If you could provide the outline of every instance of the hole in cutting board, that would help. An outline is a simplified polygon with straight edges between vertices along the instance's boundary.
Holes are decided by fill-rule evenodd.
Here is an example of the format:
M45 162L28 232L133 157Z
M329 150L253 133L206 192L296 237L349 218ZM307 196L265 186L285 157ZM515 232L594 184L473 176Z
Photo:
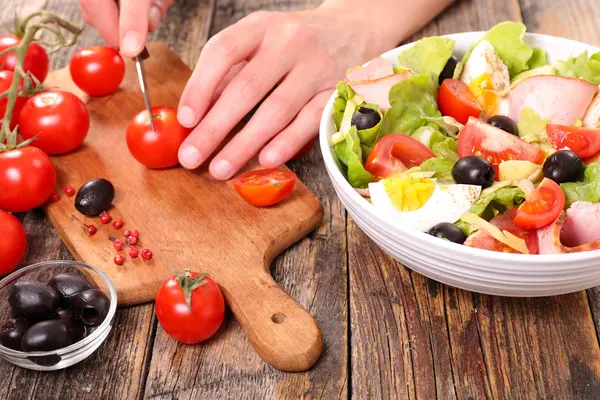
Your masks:
M271 319L274 323L278 324L283 323L286 317L283 313L276 313L272 315Z

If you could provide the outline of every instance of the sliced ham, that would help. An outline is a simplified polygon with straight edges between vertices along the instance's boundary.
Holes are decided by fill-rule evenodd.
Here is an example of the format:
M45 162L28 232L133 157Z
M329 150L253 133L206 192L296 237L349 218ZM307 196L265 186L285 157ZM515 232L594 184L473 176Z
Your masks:
M591 104L588 108L584 116L583 121L583 126L593 128L600 128L600 94L597 94L595 98Z
M395 74L375 80L352 82L349 84L354 91L368 103L378 104L380 106L381 112L385 112L390 107L389 98L389 93L392 86L397 83L405 80L410 77L410 73L404 73L402 74Z
M576 202L571 206L567 212L563 212L555 222L548 226L538 230L539 254L553 254L579 252L600 249L600 204L594 204L587 202Z
M360 66L352 69L349 71L344 80L346 82L352 82L373 80L378 79L394 74L393 66L391 62L385 60L379 56L370 61L365 67Z
M509 91L509 116L515 121L519 122L521 111L525 108L533 108L541 117L549 120L551 124L572 125L583 118L594 97L598 91L598 87L584 80L551 75L538 75L526 79Z

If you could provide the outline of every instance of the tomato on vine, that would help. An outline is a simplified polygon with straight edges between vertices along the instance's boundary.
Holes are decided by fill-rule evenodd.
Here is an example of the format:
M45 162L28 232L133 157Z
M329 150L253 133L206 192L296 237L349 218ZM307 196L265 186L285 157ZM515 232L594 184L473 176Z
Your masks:
M47 76L49 71L49 59L48 55L42 46L36 43L30 43L28 47L24 62L22 67L25 72L30 72L35 78L41 82L43 82ZM2 70L14 71L18 62L18 58L16 52L12 52L0 57L0 64ZM14 35L0 35L0 52L17 45L21 42L20 38Z
M9 90L13 79L14 75L13 71L5 70L0 71L0 94L5 92ZM27 99L26 97L18 97L14 106L10 126L11 131L16 127L21 110ZM5 115L8 103L8 99L6 97L0 99L0 118L3 119ZM19 89L23 89L23 85L21 82Z
M0 209L12 212L25 212L44 204L52 194L56 183L56 171L47 154L35 147L29 146L0 153Z
M187 268L183 274L177 272L174 276L162 285L157 294L155 305L155 311L160 324L168 335L184 344L197 344L210 338L217 332L223 321L225 309L224 298L218 286L208 275L190 272Z
M43 92L31 97L24 105L19 116L19 129L22 136L25 140L36 138L31 145L39 148L51 156L70 152L78 148L82 143L87 135L90 124L90 117L85 105L76 95L64 91L56 90Z
M115 92L119 87L125 75L125 64L120 54L113 48L106 46L93 46L78 50L71 59L69 67L71 76L75 84L85 92L92 96L104 96Z
M15 270L15 269L24 256L26 249L27 241L25 232L21 223L17 218L8 212L0 211L0 232L2 232L2 240L0 240L0 277L8 274Z

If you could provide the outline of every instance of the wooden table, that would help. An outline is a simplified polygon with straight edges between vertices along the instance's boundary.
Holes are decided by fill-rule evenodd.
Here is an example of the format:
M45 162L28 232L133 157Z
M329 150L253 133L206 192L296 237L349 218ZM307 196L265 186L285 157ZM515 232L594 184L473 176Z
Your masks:
M345 398L475 399L488 398L600 399L600 288L557 297L532 299L512 299L480 295L447 287L408 270L387 256L363 234L346 214L327 177L318 149L314 149L307 159L289 165L322 200L326 215L320 228L279 257L272 267L276 281L316 317L324 333L325 351L319 363L308 373L284 374L264 364L254 352L234 318L230 314L216 338L200 346L183 346L170 339L158 324L151 304L118 310L114 331L98 353L70 369L54 373L38 373L17 368L0 361L0 398L122 399L143 398L177 399ZM485 29L506 19L525 22L530 31L557 35L600 45L600 8L597 0L467 0L459 1L414 37ZM253 11L261 9L286 10L316 6L320 0L181 0L171 9L154 38L164 40L192 67L207 38ZM21 216L26 229L30 246L25 263L72 257L39 209ZM76 21L80 19L76 0L28 0ZM3 0L0 10L0 27L8 32L19 0ZM102 43L94 30L88 28L80 41L81 46ZM53 68L65 66L73 50L53 55Z

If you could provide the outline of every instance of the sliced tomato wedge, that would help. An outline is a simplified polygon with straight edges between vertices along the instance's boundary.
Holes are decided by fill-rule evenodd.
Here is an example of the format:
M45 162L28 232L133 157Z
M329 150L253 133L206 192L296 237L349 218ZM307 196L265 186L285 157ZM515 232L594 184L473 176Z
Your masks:
M391 134L379 139L371 151L365 163L365 169L373 175L378 180L403 172L408 169L420 165L426 160L436 156L429 148L419 141L409 136L398 134Z
M526 201L520 205L513 220L514 224L520 227L528 229L540 228L548 225L556 220L563 210L565 203L565 196L559 185L551 179L544 178L539 186L527 196Z
M285 170L272 168L274 169L267 169L251 171L240 175L233 179L233 184L235 189L242 198L252 205L260 207L271 206L283 200L290 195L296 182L297 178L293 172Z
M498 166L502 161L513 160L521 160L528 161L539 164L544 160L545 154L541 149L534 145L530 144L511 134L477 119L471 117L459 135L458 144L458 154L461 158L466 156L475 155L488 160L493 166L496 171L496 177L499 176L498 171Z
M490 223L503 231L505 230L522 239L525 240L527 246L530 254L538 254L539 248L537 230L533 229L524 229L514 224L513 220L517 212L517 208L513 208L493 218ZM497 240L488 233L484 231L479 231L470 237L466 243L468 246L487 250L511 253L519 253L518 251Z
M569 149L583 158L590 157L600 152L600 129L586 128L551 124L547 124L546 130L549 140L557 150Z
M440 88L438 98L439 107L443 115L452 117L462 124L466 124L470 117L479 118L482 112L482 108L478 101L476 96L471 92L466 84L460 81L452 79L445 79Z

